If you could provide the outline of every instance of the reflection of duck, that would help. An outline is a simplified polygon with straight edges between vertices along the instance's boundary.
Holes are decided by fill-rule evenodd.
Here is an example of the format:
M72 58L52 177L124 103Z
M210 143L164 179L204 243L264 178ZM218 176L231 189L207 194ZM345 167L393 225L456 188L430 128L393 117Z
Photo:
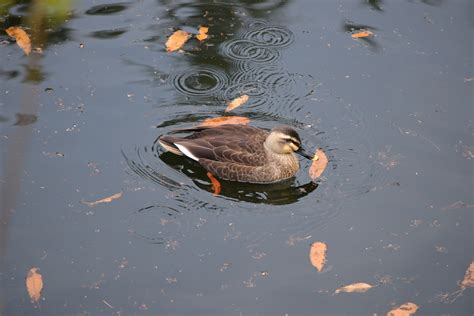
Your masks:
M297 153L308 159L313 158L302 149L300 137L295 130L287 126L274 127L270 132L259 128L245 125L222 125L215 127L206 126L177 130L171 133L180 133L193 132L186 137L168 136L160 136L159 141L160 145L170 152L179 155L184 155L196 161L207 170L221 178L227 180L252 183L273 183L293 177L299 169L299 162L293 153Z

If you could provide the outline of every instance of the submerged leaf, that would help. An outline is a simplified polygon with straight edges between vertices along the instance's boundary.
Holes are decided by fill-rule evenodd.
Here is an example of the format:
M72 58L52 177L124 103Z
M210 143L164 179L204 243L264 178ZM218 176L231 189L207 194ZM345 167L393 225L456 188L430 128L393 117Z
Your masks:
M317 149L317 150L314 157L313 156L313 161L309 170L309 175L313 180L317 178L319 178L326 168L328 164L328 159L325 153L321 149Z
M116 199L120 198L123 194L123 192L119 192L111 196L98 200L93 202L81 201L82 203L87 205L91 207L102 203L109 203Z
M16 41L18 46L24 51L26 55L29 55L31 51L31 41L28 35L22 28L18 27L9 27L6 31L6 32L9 36L14 37Z
M325 243L321 242L314 242L311 246L309 256L312 265L316 268L318 272L321 272L323 268L326 261L326 254L327 246Z
M169 52L175 51L179 49L186 43L189 38L189 33L186 32L181 30L177 30L169 37L165 45L166 45L166 50Z
M222 117L209 118L205 119L202 123L199 124L199 126L217 126L227 124L246 125L250 122L249 118L245 117L235 116L220 116Z
M249 96L245 94L241 96L236 98L230 102L228 104L226 110L225 108L225 112L228 112L242 105L248 101L249 100Z
M398 308L394 309L393 309L387 313L387 316L408 316L412 315L418 310L418 306L416 304L409 302L399 306Z
M352 293L354 292L359 293L363 293L375 286L373 286L367 283L356 283L348 285L339 288L333 293L336 294L337 294L341 292Z
M208 38L208 27L200 26L198 33L196 36L196 38L200 41L202 41Z
M39 269L35 267L34 267L29 270L26 280L26 287L31 300L34 302L38 302L41 296L41 291L43 287L43 283L42 276L38 271Z

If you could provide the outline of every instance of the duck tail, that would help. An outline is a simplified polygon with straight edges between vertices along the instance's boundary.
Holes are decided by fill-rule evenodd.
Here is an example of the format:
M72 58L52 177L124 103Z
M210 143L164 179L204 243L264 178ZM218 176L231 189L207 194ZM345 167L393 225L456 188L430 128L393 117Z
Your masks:
M159 144L166 150L171 152L177 155L181 155L182 156L183 154L179 149L174 143L179 141L182 140L181 138L172 136L160 136L158 140Z

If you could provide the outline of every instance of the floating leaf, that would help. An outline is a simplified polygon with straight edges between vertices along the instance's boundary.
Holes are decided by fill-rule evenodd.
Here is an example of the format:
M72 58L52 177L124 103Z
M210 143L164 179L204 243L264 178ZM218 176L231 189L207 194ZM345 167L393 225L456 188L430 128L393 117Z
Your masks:
M352 33L351 36L353 38L363 38L371 36L373 36L373 32L372 32L368 30L359 30L359 31Z
M202 123L199 124L199 126L217 126L227 124L246 125L248 124L250 120L246 117L234 116L221 116L223 117L218 117L205 119Z
M111 196L98 200L93 202L81 201L82 203L91 207L102 203L109 203L116 199L120 198L123 194L123 192L119 192Z
M208 31L208 27L201 26L198 31L198 35L196 35L196 38L200 41L202 41L208 38L208 34L207 36Z
M419 307L416 304L409 302L399 306L398 308L392 310L387 313L387 316L408 316L412 315L417 311Z
M463 280L461 283L461 287L464 288L469 287L473 287L474 285L474 261L472 261L465 273L465 275Z
M348 285L339 288L333 293L336 294L337 294L341 292L352 293L354 292L359 293L363 293L375 286L373 286L367 283L356 283Z
M219 195L221 191L221 186L220 182L216 179L212 173L208 172L207 171L207 175L210 180L212 184L212 188L214 196L215 195Z
M22 28L18 27L9 27L6 31L6 32L9 36L14 37L16 41L18 46L24 51L26 55L29 55L31 51L31 41L28 35Z
M321 149L317 149L317 150L314 157L313 156L313 161L309 170L309 175L314 181L314 179L319 178L326 168L328 164L328 159L326 155Z
M40 270L36 267L32 267L29 271L27 275L26 282L26 287L31 300L34 302L38 302L41 296L41 292L43 287L43 283L42 276L38 271Z
M169 52L175 51L179 49L186 43L189 38L189 33L186 32L181 30L177 30L169 37L165 45L166 45L166 50Z
M325 243L321 242L314 242L311 246L309 256L312 265L316 268L318 272L321 272L323 268L326 261L326 254L327 246Z
M226 110L225 108L225 112L228 112L242 105L248 101L249 100L249 96L244 94L244 95L241 96L236 98L230 102L228 104Z

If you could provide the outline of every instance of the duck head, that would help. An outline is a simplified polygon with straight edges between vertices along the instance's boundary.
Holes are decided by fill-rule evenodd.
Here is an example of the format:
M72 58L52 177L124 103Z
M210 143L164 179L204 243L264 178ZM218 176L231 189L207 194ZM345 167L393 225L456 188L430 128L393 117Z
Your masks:
M306 152L306 150L302 147L300 138L297 132L292 128L288 126L279 126L272 129L271 130L265 141L265 146L272 151L279 154L287 154L296 153L306 158L312 160L313 156Z

